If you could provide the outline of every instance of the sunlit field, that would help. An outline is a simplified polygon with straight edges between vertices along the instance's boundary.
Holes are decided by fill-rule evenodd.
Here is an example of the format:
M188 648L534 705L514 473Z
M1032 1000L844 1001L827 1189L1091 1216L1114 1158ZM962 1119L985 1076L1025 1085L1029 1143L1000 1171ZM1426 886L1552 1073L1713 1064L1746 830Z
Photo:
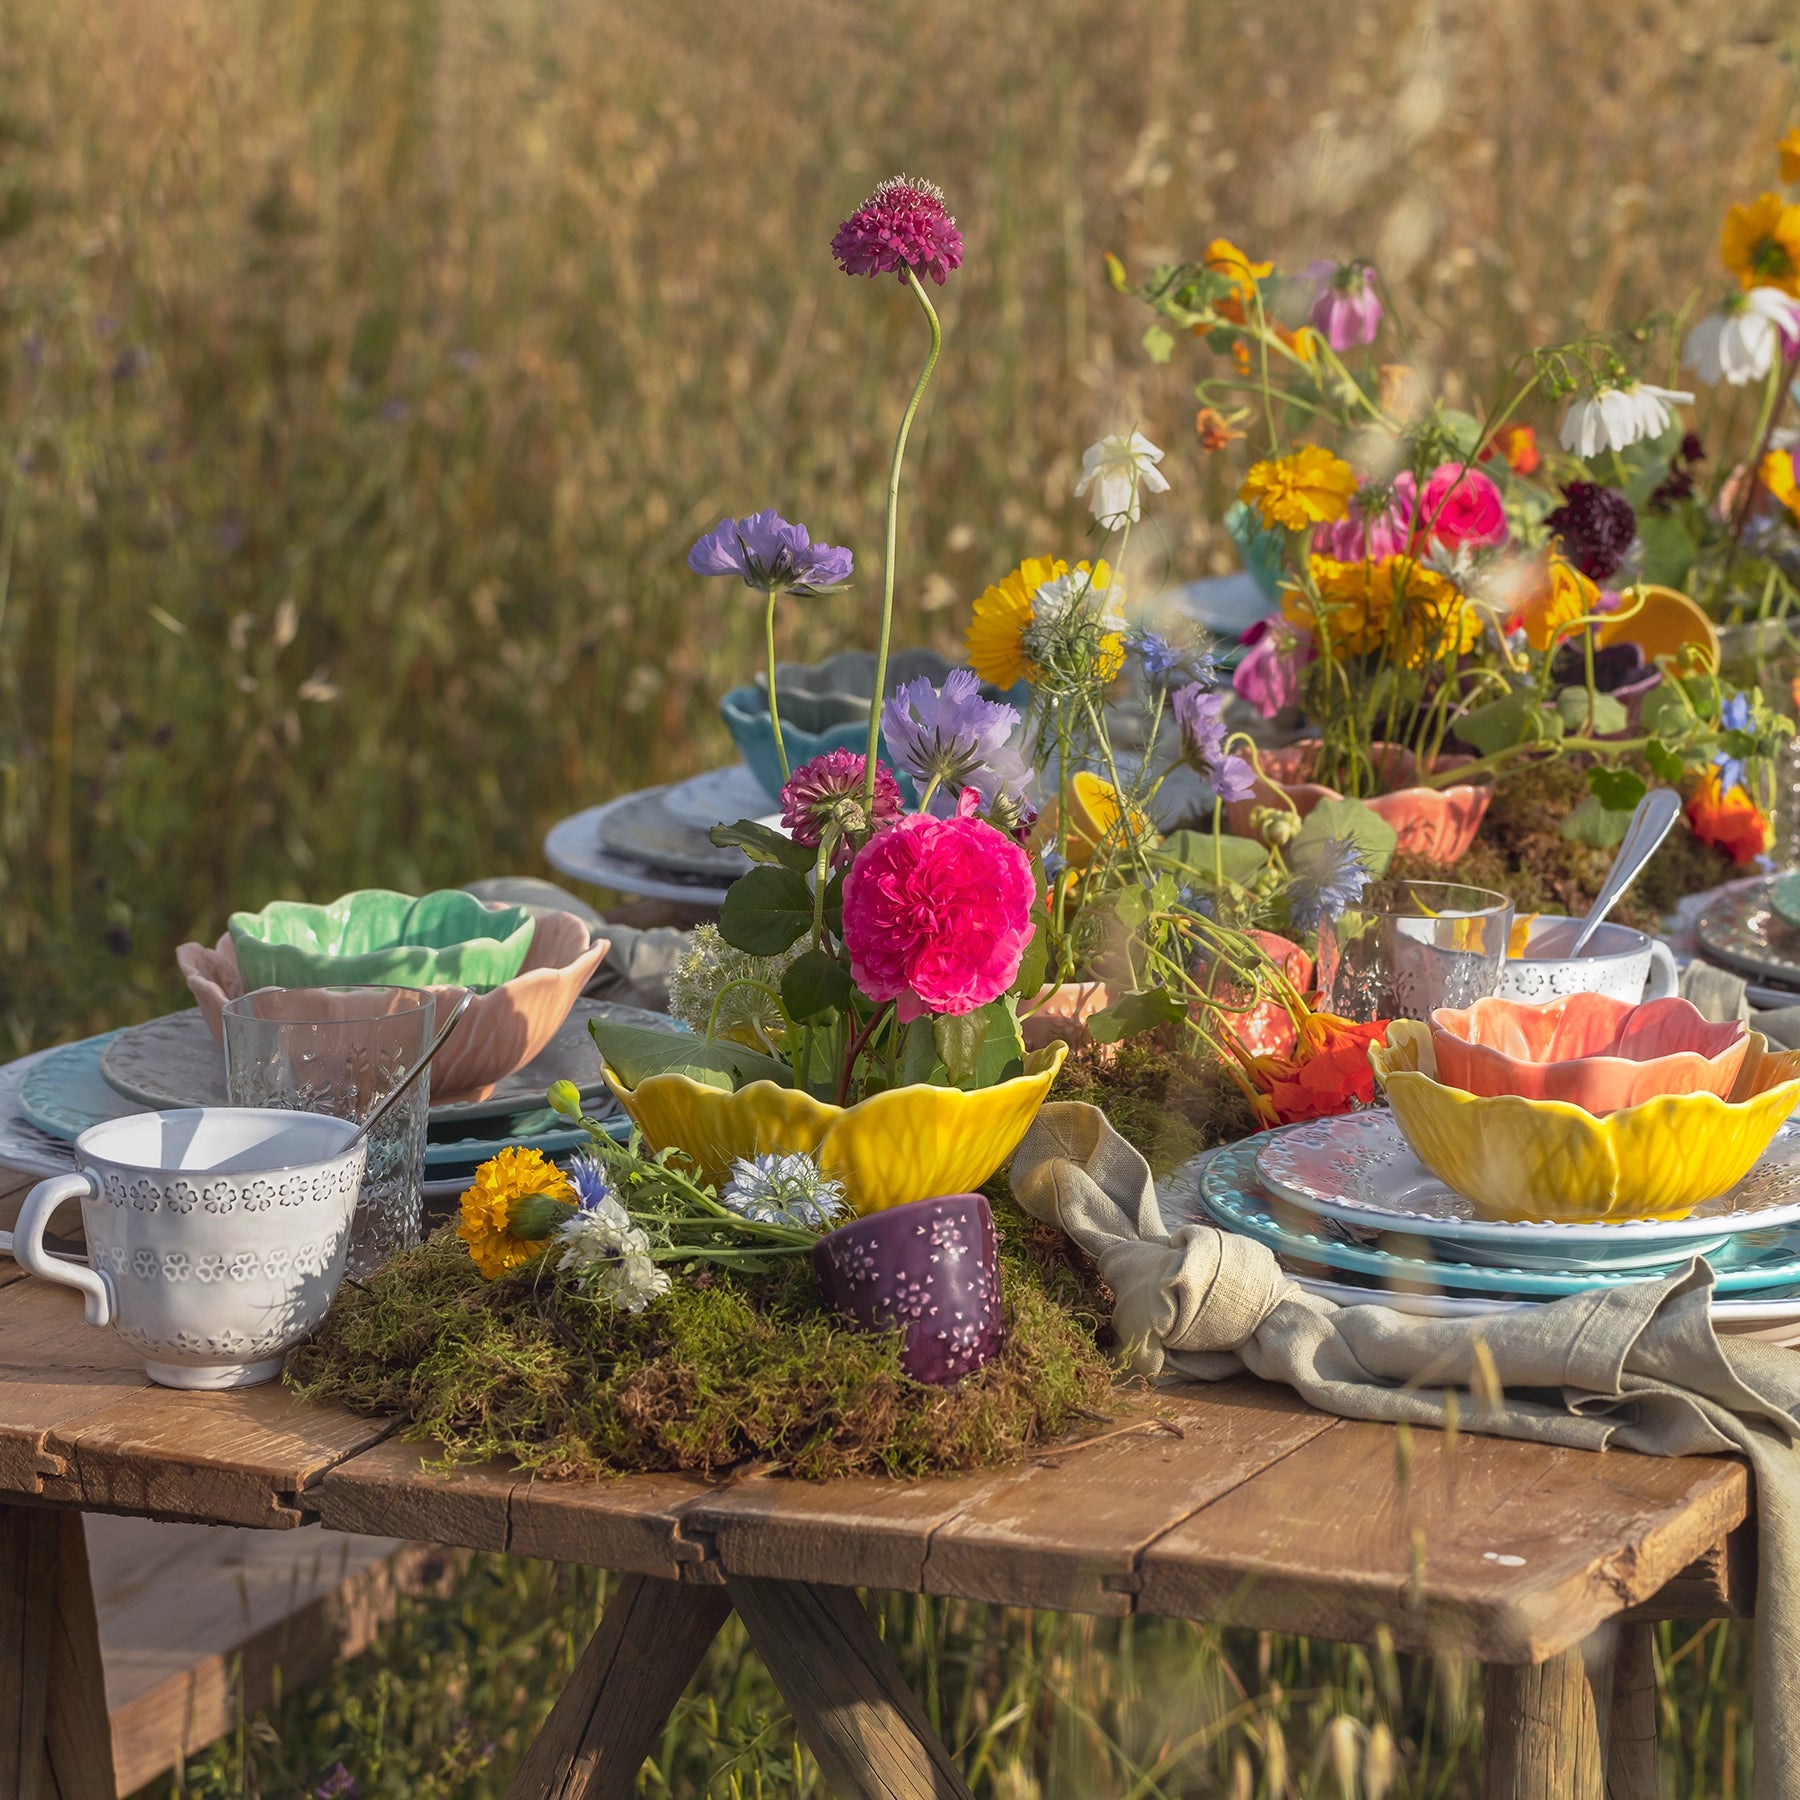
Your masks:
M171 950L272 898L540 871L544 827L582 804L727 760L717 697L752 669L761 617L742 592L688 574L686 547L723 515L772 505L857 554L856 588L782 612L787 654L873 642L887 448L922 346L910 299L832 267L832 229L880 177L905 169L947 189L968 244L967 264L941 295L947 346L909 460L897 640L956 649L973 595L1024 555L1077 551L1090 522L1072 493L1081 450L1099 431L1136 425L1165 447L1173 492L1134 547L1136 590L1233 567L1217 518L1240 465L1201 453L1192 427L1198 348L1156 367L1139 346L1147 315L1107 287L1105 251L1137 270L1224 236L1282 264L1361 253L1379 265L1412 342L1454 404L1480 394L1525 346L1712 301L1722 209L1770 184L1774 140L1794 115L1793 10L1776 0L1619 3L1098 0L614 0L0 0L0 1041L7 1055L151 1015L185 999ZM1473 1794L1479 1690L1455 1667L1401 1667L1358 1649L892 1603L886 1618L978 1791L1012 1796L1337 1794L1343 1768L1374 1795L1390 1733L1395 1796ZM342 1756L364 1794L494 1795L594 1616L592 1578L479 1564L457 1599L421 1604L391 1644L193 1767L195 1793L288 1795L310 1790ZM726 1639L648 1791L712 1793L821 1794L742 1639ZM1664 1634L1691 1729L1665 1740L1672 1794L1742 1794L1746 1639L1723 1628Z

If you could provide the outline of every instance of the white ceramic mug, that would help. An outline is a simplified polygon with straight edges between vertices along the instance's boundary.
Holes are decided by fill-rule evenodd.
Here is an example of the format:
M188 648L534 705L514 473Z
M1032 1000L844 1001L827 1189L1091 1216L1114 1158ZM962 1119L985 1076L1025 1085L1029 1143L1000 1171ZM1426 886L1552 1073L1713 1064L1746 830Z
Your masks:
M37 1183L24 1202L13 1236L13 1256L30 1273L80 1289L88 1324L112 1327L145 1357L146 1372L158 1384L185 1389L219 1389L267 1382L279 1373L285 1352L306 1337L322 1319L342 1278L364 1163L365 1143L346 1148L359 1129L351 1120L285 1110L211 1107L129 1115L90 1127L75 1139L76 1171ZM81 1199L87 1254L86 1265L47 1252L43 1233L60 1203Z
M1580 921L1546 914L1533 922L1523 957L1505 960L1498 991L1501 997L1522 1002L1545 1002L1578 992L1596 992L1633 1003L1677 994L1680 976L1668 944L1633 928L1608 922L1597 928L1585 954L1577 958L1542 953L1572 940Z

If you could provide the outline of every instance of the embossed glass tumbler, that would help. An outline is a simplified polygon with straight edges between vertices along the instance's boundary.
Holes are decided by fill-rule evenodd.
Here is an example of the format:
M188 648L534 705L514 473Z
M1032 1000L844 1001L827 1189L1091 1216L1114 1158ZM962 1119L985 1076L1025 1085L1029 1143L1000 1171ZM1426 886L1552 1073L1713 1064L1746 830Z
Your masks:
M232 1105L322 1113L362 1122L425 1053L432 1034L435 1006L431 993L386 985L260 989L225 1004L223 1018L228 1096ZM428 1068L369 1138L365 1173L352 1226L347 1267L349 1277L365 1278L392 1254L420 1241L422 1187L430 1076Z
M1439 1007L1461 1008L1497 992L1507 954L1512 915L1511 903L1502 893L1452 882L1390 880L1375 882L1337 919L1320 925L1317 975L1326 1011L1356 1022L1401 1018L1424 1020Z

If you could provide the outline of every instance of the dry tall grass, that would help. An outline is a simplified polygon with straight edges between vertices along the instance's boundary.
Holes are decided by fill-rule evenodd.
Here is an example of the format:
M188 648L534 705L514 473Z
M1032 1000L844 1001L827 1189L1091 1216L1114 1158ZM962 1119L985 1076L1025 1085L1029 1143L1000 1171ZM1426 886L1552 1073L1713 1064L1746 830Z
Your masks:
M1451 393L1482 383L1517 344L1679 302L1716 282L1713 249L1722 204L1765 183L1792 79L1776 53L1780 0L1574 8L1560 0L1227 6L1214 0L912 0L565 7L542 0L0 0L0 593L0 995L16 1048L123 1019L175 996L169 947L275 895L533 867L549 819L648 776L703 767L725 748L713 703L753 656L754 619L738 597L686 574L685 544L723 513L773 502L859 552L859 589L785 618L786 642L804 652L870 637L885 449L922 337L903 294L836 274L826 248L835 221L885 172L926 171L950 189L970 259L944 296L949 349L911 465L901 635L954 644L969 596L1023 552L1076 542L1075 458L1097 428L1134 420L1168 446L1177 489L1147 550L1178 577L1227 562L1213 519L1224 477L1192 447L1187 368L1153 369L1136 346L1144 320L1102 285L1103 249L1139 265L1224 233L1290 263L1335 250L1377 257Z

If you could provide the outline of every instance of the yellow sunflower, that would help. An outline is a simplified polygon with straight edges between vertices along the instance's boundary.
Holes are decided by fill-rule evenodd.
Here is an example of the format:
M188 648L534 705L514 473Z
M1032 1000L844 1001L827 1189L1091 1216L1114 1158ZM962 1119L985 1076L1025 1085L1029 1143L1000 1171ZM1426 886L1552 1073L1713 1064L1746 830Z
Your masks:
M536 1258L548 1245L550 1238L524 1239L513 1235L509 1223L514 1202L540 1193L567 1199L572 1195L565 1175L537 1149L516 1147L503 1150L477 1168L472 1186L461 1195L461 1217L457 1230L483 1277L491 1281Z
M1726 267L1737 276L1744 289L1770 285L1800 297L1800 206L1784 202L1779 195L1768 191L1752 203L1730 207L1721 234L1721 254Z
M1403 667L1418 668L1449 655L1468 653L1481 638L1481 617L1451 581L1411 558L1397 555L1369 562L1346 563L1323 557L1309 558L1309 569L1319 596L1317 608L1305 591L1291 587L1283 593L1283 615L1290 623L1310 631L1324 630L1333 658L1387 651Z
M1588 577L1560 556L1553 555L1519 608L1518 622L1524 628L1529 645L1536 651L1546 651L1558 635L1580 619L1598 612L1599 588Z
M1021 680L1035 681L1039 672L1024 651L1023 636L1034 620L1034 599L1040 587L1071 572L1069 564L1061 558L1028 558L996 584L989 586L974 602L973 618L964 639L968 662L982 680L1004 689ZM1101 642L1100 679L1111 681L1123 666L1124 644L1119 634L1108 634ZM1084 561L1074 565L1076 573L1092 573L1092 589L1101 592L1110 586L1113 572L1103 559L1096 566Z
M1790 128L1779 141L1777 145L1780 179L1787 183L1800 182L1800 125Z
M1288 456L1260 461L1250 468L1238 496L1256 509L1264 526L1298 531L1320 522L1330 523L1344 517L1359 480L1349 464L1322 446L1307 444Z

